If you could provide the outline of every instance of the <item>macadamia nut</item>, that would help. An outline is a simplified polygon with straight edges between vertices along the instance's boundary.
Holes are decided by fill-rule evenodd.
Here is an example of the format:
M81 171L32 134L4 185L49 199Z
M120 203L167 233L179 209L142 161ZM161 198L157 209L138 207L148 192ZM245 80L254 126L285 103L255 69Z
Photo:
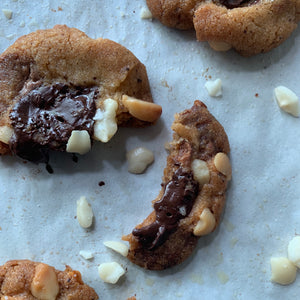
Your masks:
M107 283L116 284L119 279L119 278L125 274L125 270L116 262L112 262L108 263L102 263L98 268L99 275L102 280Z
M153 122L157 120L160 116L162 112L162 108L160 105L150 102L143 101L126 95L122 95L122 101L123 105L127 108L130 114L136 118L143 121Z
M153 17L151 12L147 7L143 7L141 10L140 14L140 18L143 19L152 19Z
M82 257L87 260L89 260L93 258L94 258L94 254L90 251L85 250L81 250L79 253L81 257Z
M219 41L208 41L209 44L211 48L215 50L216 51L220 51L222 52L230 50L232 47L231 45L225 42Z
M207 90L210 96L215 97L223 96L222 95L222 83L221 79L217 79L214 81L208 81L205 83L205 87Z
M272 273L271 280L282 285L286 285L290 284L295 281L297 269L295 265L289 261L286 257L272 257L270 263L271 261L271 271Z
M77 219L81 227L85 228L89 228L92 224L93 220L93 213L91 205L88 202L86 198L87 197L82 196L77 202Z
M66 152L75 153L81 154L81 155L86 153L90 151L91 147L91 142L89 134L86 130L78 131L80 130L73 130L67 144L66 148Z
M4 143L5 144L9 144L9 142L12 136L14 131L13 132L13 128L6 126L0 126L0 141Z
M289 242L288 249L288 256L289 260L299 268L300 268L300 236L296 236Z
M125 244L120 242L114 241L106 241L105 243L104 241L104 245L109 248L124 256L125 258L128 254L128 246Z
M34 276L30 287L32 295L38 299L47 300L55 300L59 292L59 286L56 274L54 268L45 264L41 263L36 266L36 267Z
M128 171L131 173L138 174L143 173L146 169L154 160L154 156L153 152L143 147L138 147L128 152L127 153L126 155L128 163Z
M203 185L209 182L210 178L210 172L208 168L207 163L204 161L199 159L195 159L192 163L192 168L194 179L198 181L200 185Z
M194 235L199 236L205 235L210 233L214 230L216 223L215 217L214 216L210 210L209 208L204 208L199 218L199 220L195 227L193 231Z
M95 122L94 127L94 139L105 143L109 141L114 135L117 131L116 110L117 112L118 107L118 103L114 100L109 98L104 101L104 110L98 109L97 110L94 118Z
M274 92L275 98L279 107L286 112L296 117L299 117L299 99L295 93L289 89L283 86L279 86L274 89Z
M218 153L217 153L214 159L214 164L217 170L221 173L226 176L228 180L231 180L232 173L230 161L228 157L225 153L220 152Z

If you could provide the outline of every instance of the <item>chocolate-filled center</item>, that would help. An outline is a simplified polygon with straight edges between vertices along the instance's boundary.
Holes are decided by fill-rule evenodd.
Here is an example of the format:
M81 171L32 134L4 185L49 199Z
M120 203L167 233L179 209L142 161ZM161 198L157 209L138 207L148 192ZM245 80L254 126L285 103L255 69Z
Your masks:
M246 5L249 6L255 4L261 0L218 0L220 4L224 5L225 6L230 9L231 9L244 6Z
M15 106L10 114L11 123L14 128L14 133L10 141L10 148L13 153L23 158L37 163L42 162L48 163L49 157L49 149L61 151L64 151L69 138L73 130L87 130L91 136L93 133L93 119L96 110L95 101L98 93L98 89L94 87L90 88L76 87L60 83L56 83L52 85L41 85L28 92Z
M163 197L159 201L155 202L154 207L156 214L156 220L150 225L137 229L133 229L133 234L143 246L150 250L155 248L162 244L168 237L178 226L180 220L188 216L192 208L199 191L199 185L193 178L192 172L184 172L182 168L179 168L173 176L171 181L166 184Z

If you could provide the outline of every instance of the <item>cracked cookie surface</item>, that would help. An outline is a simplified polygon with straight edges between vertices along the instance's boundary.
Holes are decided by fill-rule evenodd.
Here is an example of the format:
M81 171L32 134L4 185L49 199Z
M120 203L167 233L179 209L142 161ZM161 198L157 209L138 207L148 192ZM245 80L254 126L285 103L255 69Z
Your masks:
M67 265L65 271L60 271L46 264L38 262L34 262L29 260L13 260L5 263L4 265L0 266L0 293L1 299L11 300L15 299L34 300L50 299L65 300L69 299L78 300L95 300L99 298L94 289L85 284L82 280L80 272L73 270Z
M300 0L250 0L246 1L238 0L187 0L183 1L177 0L172 1L168 0L147 0L148 6L154 17L161 21L164 25L181 29L195 29L198 41L208 41L214 50L223 51L233 48L243 56L249 56L261 53L265 53L278 46L289 37L296 28L300 18Z
M153 102L145 67L128 49L112 41L100 38L92 39L79 30L62 25L56 25L53 29L39 30L20 38L0 56L0 154L6 154L12 152L26 159L38 162L48 162L48 149L65 151L69 139L73 130L86 132L90 143L89 137L106 143L115 133L118 125L139 127L151 124L157 120L161 113L161 107Z
M204 104L196 100L192 108L175 115L175 120L172 126L174 131L173 140L169 146L170 153L167 159L167 165L164 172L162 188L158 196L153 202L154 211L128 235L122 238L130 243L130 249L127 257L136 264L147 269L161 270L178 264L185 260L193 251L200 236L207 234L213 231L219 223L225 202L225 195L228 182L231 178L231 168L228 156L230 148L227 136L222 126L209 112Z

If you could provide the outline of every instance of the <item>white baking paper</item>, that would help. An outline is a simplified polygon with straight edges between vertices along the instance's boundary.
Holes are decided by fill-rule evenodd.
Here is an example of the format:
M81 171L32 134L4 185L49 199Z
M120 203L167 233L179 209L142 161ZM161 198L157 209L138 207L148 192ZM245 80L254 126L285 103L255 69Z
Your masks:
M38 29L52 28L57 23L79 28L92 38L104 37L116 41L131 50L146 65L154 100L164 108L161 119L155 126L143 129L120 129L108 144L97 143L91 152L81 157L76 164L68 154L56 154L50 159L55 174L49 174L43 165L28 164L16 157L0 157L0 264L12 259L30 259L47 263L61 270L67 264L81 272L84 281L95 289L101 299L123 299L135 295L139 300L162 299L299 299L300 273L294 283L288 286L281 286L271 282L270 257L275 256L287 256L287 244L295 235L300 234L300 178L299 172L300 150L300 120L280 110L273 98L273 89L279 85L284 85L300 96L299 74L300 52L300 35L297 29L283 45L268 53L249 58L243 58L233 51L222 53L215 52L205 43L196 42L194 32L182 32L162 26L158 21L140 18L140 13L147 3L137 0L50 1L0 0L0 47L1 53L19 37ZM167 156L163 145L172 138L171 126L174 114L190 107L195 99L201 99L224 127L230 140L233 177L228 189L226 206L221 225L214 233L199 240L198 247L190 258L179 266L160 272L143 270L104 246L103 242L109 240L119 241L122 235L128 233L151 212L151 202L158 194ZM146 147L154 151L155 161L142 176L127 173L126 151L138 146ZM98 275L98 267L101 262L117 261L126 269L126 273L115 286L102 282ZM94 226L88 230L81 228L76 219L76 200L85 195L92 206L94 214ZM223 81L223 96L216 98L210 97L204 86L207 80L214 80L218 78ZM91 251L95 258L86 261L78 254L82 250ZM12 11L11 20L7 16L3 9ZM106 184L99 186L100 180Z

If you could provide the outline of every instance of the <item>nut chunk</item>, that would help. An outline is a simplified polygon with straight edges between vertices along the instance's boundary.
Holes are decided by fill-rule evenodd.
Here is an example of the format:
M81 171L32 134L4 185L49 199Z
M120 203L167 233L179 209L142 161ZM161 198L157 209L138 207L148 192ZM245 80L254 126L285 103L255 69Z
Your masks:
M225 195L227 184L231 177L231 169L228 156L229 152L229 143L224 129L208 111L205 105L199 101L195 101L193 107L175 115L175 119L172 128L175 132L169 149L170 153L167 159L167 165L165 169L161 190L153 205L154 211L128 235L123 237L124 240L129 241L130 245L129 251L127 256L130 260L138 265L148 269L164 269L180 263L188 257L196 246L198 238L213 231L219 223L225 201Z
M59 271L48 265L43 263L35 262L28 260L14 260L6 262L3 266L0 266L0 299L17 299L30 300L34 299L45 300L66 300L70 299L77 300L96 300L98 297L94 289L84 284L81 278L81 274L77 271L72 270L68 265L64 271Z

